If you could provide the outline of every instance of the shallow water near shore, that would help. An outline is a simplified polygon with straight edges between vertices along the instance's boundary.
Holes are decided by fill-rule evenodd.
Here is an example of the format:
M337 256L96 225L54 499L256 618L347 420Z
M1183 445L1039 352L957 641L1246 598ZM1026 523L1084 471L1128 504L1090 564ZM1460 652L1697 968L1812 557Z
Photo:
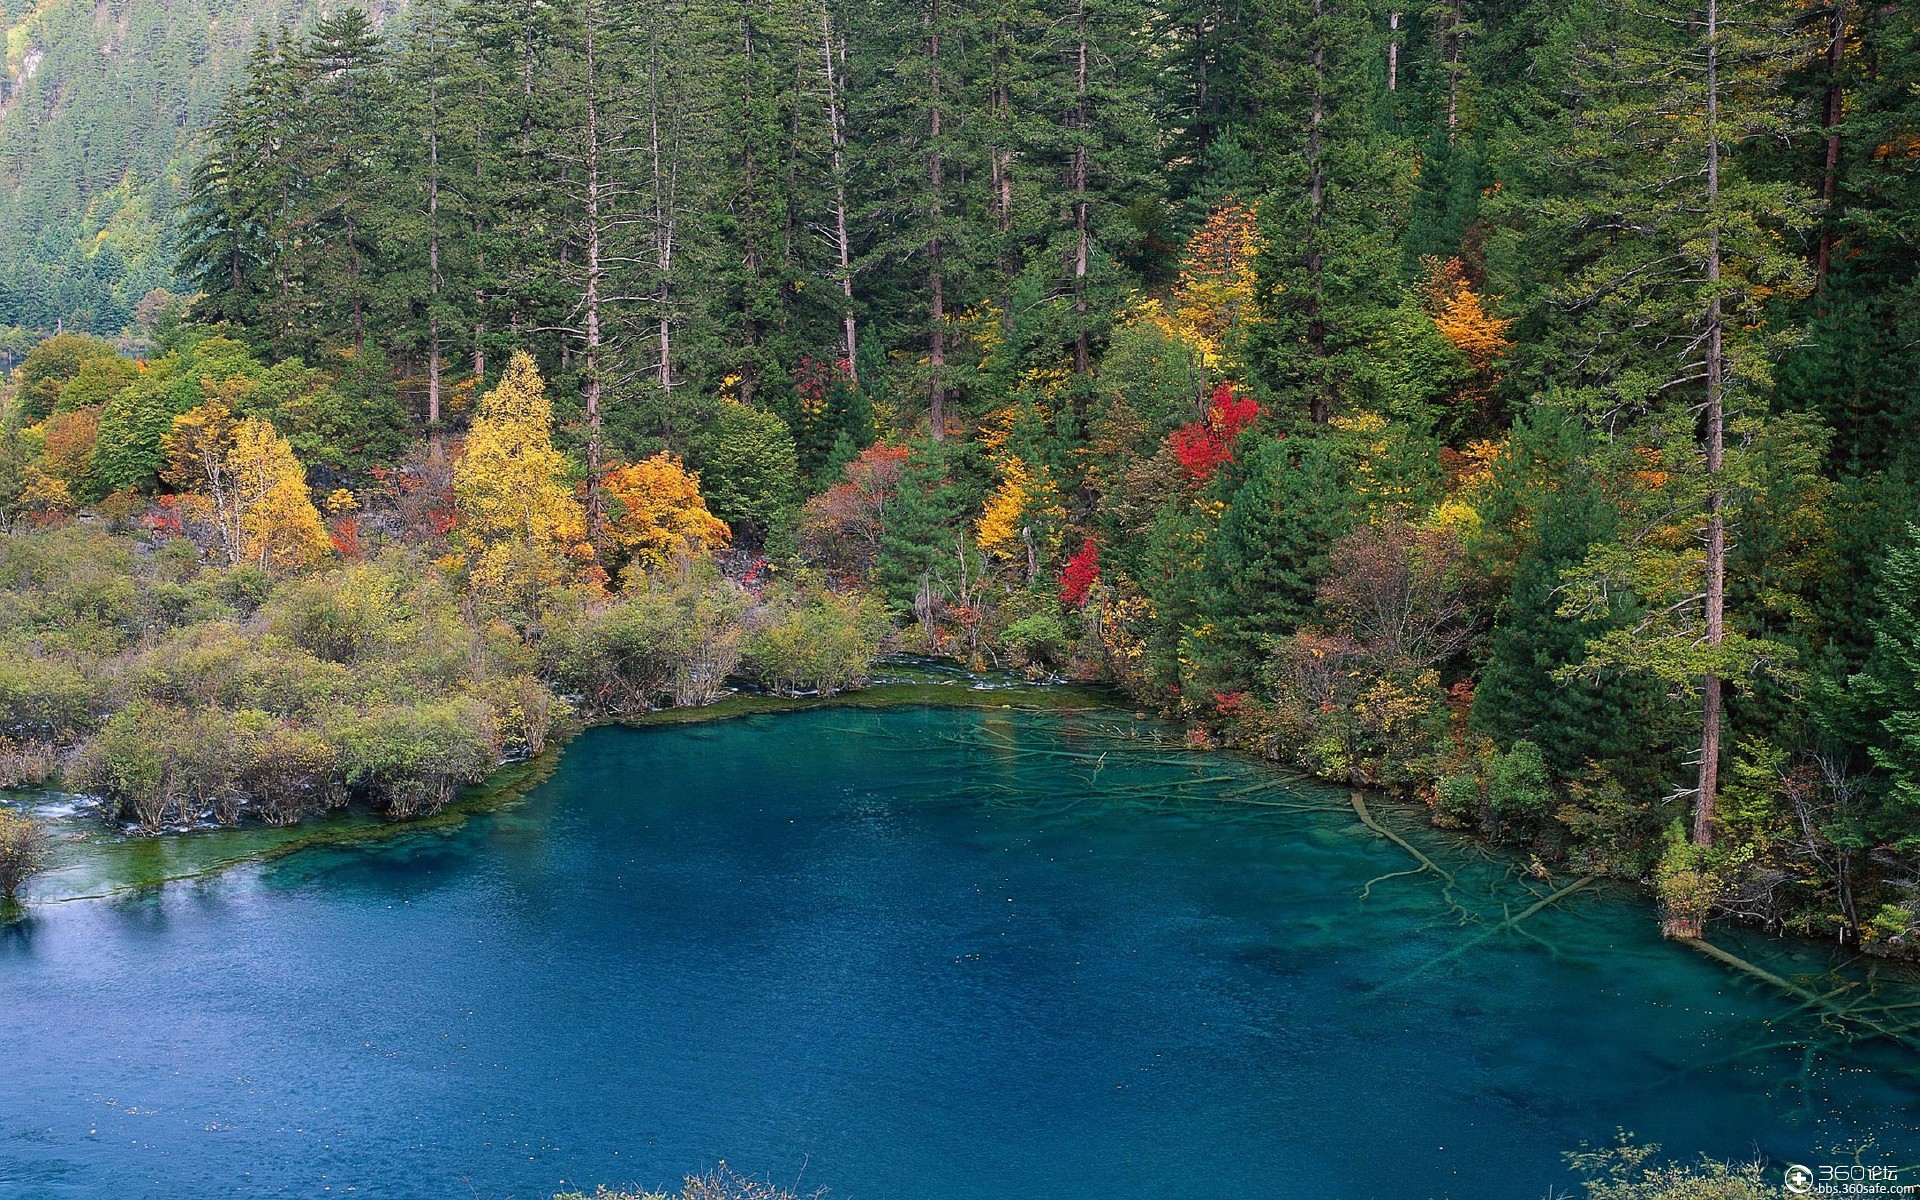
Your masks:
M551 776L513 803L379 838L310 844L264 859L103 898L39 904L0 930L0 1195L37 1198L321 1195L536 1197L597 1183L660 1185L717 1160L849 1200L1117 1197L1537 1198L1572 1185L1560 1154L1625 1127L1678 1155L1901 1167L1920 1180L1920 1050L1875 1037L1658 935L1644 901L1622 888L1589 885L1503 927L1558 886L1378 812L1454 877L1449 886L1358 821L1345 793L1231 756L1182 754L1121 713L826 707L701 724L589 731L562 752ZM1714 940L1816 991L1878 1006L1920 1002L1910 975L1837 964L1823 947L1714 930Z

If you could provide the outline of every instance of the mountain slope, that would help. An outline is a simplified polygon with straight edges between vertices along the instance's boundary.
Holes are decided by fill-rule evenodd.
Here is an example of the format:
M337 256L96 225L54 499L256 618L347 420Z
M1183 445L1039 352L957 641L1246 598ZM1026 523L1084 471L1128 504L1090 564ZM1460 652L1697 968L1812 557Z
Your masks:
M284 22L299 23L317 6L307 0L41 0L16 13L0 0L0 24L6 32L5 73L0 79L0 326L84 328L111 334L127 326L142 295L172 281L169 218L183 181L194 138L211 118L256 39Z

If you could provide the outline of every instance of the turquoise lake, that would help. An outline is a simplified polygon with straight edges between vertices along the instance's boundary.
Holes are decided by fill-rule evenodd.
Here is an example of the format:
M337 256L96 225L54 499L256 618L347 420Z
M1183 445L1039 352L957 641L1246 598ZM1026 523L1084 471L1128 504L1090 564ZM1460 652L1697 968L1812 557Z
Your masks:
M1560 1155L1624 1127L1678 1155L1900 1166L1920 1180L1920 1050L1838 1027L1793 997L1659 936L1646 901L1623 887L1588 886L1504 929L1500 922L1571 880L1531 881L1506 858L1449 843L1385 802L1378 815L1454 875L1451 887L1358 821L1345 793L1242 759L1156 746L1126 713L828 708L691 725L591 730L568 747L553 776L519 800L447 827L290 854L104 899L40 899L0 932L0 1196L18 1200L354 1195L537 1200L563 1188L666 1183L717 1161L842 1200L1009 1200L1046 1197L1534 1200L1574 1186ZM1911 978L1840 963L1825 947L1714 929L1713 940L1805 986L1890 1005L1920 1000Z

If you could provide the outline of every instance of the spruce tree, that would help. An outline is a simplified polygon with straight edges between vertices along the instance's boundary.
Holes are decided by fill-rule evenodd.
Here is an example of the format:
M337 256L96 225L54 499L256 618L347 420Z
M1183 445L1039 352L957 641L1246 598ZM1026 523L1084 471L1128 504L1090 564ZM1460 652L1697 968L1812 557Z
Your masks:
M1251 70L1262 101L1247 131L1249 145L1263 165L1267 192L1260 211L1264 248L1258 263L1261 317L1254 348L1259 381L1269 393L1317 423L1326 423L1367 374L1366 356L1387 321L1400 262L1398 235L1405 222L1415 164L1409 145L1382 128L1377 116L1379 45L1368 8L1354 0L1258 0L1250 31L1262 51Z
M1206 632L1191 642L1203 674L1243 687L1253 681L1258 664L1270 656L1272 643L1302 627L1313 615L1316 587L1328 568L1330 548L1352 527L1357 514L1345 489L1338 462L1322 439L1248 438L1242 441L1242 454L1220 477L1227 504L1207 545L1199 587L1196 619Z
M1612 675L1593 681L1567 679L1564 673L1584 662L1591 642L1602 633L1632 624L1638 613L1625 605L1598 623L1561 614L1563 576L1583 563L1592 547L1616 535L1618 517L1587 465L1575 458L1550 464L1558 484L1543 495L1530 521L1532 534L1516 565L1513 582L1488 639L1488 658L1474 691L1472 722L1504 748L1524 739L1538 746L1560 778L1572 778L1593 761L1617 769L1651 749L1647 716L1658 693L1642 679ZM1659 772L1649 782L1659 787Z
M379 278L395 249L380 236L393 224L394 182L392 140L395 135L392 81L386 48L364 10L348 7L320 21L305 40L293 64L299 81L299 162L304 175L302 193L295 205L298 234L311 247L304 264L322 339L364 348Z
M1575 76L1582 93L1554 156L1573 192L1540 207L1535 236L1566 247L1570 262L1553 298L1560 317L1549 325L1550 368L1578 389L1591 420L1615 433L1618 461L1658 462L1658 476L1637 475L1638 520L1591 556L1573 598L1599 612L1625 589L1637 592L1648 616L1593 643L1590 667L1648 672L1698 694L1702 716L1692 837L1703 845L1713 839L1726 687L1777 654L1726 620L1730 424L1761 419L1771 379L1771 357L1790 334L1768 311L1773 299L1808 287L1808 270L1788 239L1806 228L1812 200L1803 187L1753 176L1744 167L1741 150L1794 128L1779 79L1793 61L1794 43L1762 0L1669 0L1650 8L1584 13Z
M979 159L991 143L977 123L979 95L966 86L979 75L974 60L981 47L967 36L975 26L967 17L975 0L922 0L909 6L869 1L849 16L849 35L855 35L852 123L867 132L865 149L859 156L862 224L873 231L861 265L892 278L884 298L893 302L904 341L918 350L909 388L925 406L933 439L945 440L958 382L950 359L953 319L975 292L979 267L992 259L991 225L981 197L968 191L963 181L990 177Z
M411 354L423 357L427 389L426 422L433 454L441 454L447 352L474 317L473 210L485 201L475 186L473 163L463 160L472 150L472 77L449 0L418 0L409 11L395 66L396 131L393 140L394 167L400 193L387 234L393 244L383 285L387 309L398 323L391 340Z
M1890 552L1880 575L1880 613L1872 619L1873 649L1863 669L1847 681L1847 701L1829 722L1863 743L1869 760L1887 776L1878 833L1904 849L1920 848L1920 605L1920 526L1908 526L1903 543Z

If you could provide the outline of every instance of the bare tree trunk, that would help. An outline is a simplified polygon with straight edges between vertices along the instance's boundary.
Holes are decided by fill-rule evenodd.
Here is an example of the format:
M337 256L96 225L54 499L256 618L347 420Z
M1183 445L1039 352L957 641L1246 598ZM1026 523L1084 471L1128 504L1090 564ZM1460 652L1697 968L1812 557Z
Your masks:
M940 226L942 214L943 162L940 144L943 115L941 96L940 49L941 0L932 0L930 11L929 48L930 68L929 235L928 246L930 299L929 362L930 369L929 412L933 439L945 440L945 383L944 374L946 343L943 265Z
M1824 209L1818 246L1815 276L1816 295L1824 302L1834 243L1832 208L1837 195L1841 141L1840 127L1843 116L1842 72L1846 26L1844 0L1833 0L1829 18L1829 41L1826 58L1828 76L1822 125L1826 131L1826 150L1821 193Z
M1457 135L1459 85L1461 70L1463 0L1453 0L1448 16L1448 22L1446 34L1448 71L1447 114L1448 143L1452 146Z
M654 266L657 278L656 296L657 381L663 393L670 394L674 386L672 340L671 283L677 207L678 158L669 163L661 128L662 82L666 68L661 56L660 7L654 6L649 34L648 111L653 213L652 233ZM668 432L671 436L672 409L668 406ZM678 123L673 129L678 146Z
M603 385L600 371L603 228L602 153L598 89L600 85L595 37L596 15L590 11L585 22L586 114L587 118L585 155L587 228L584 297L584 403L588 429L586 495L587 532L589 540L598 545L602 520L601 485L601 406Z
M1209 116L1210 92L1210 83L1204 42L1211 24L1202 16L1194 25L1191 36L1195 47L1194 108L1197 117L1203 120ZM1207 132L1204 144L1211 144L1211 121L1203 125Z
M1012 34L1004 5L996 13L992 59L993 69L990 104L995 136L989 151L991 206L995 221L997 274L1002 284L999 307L1003 338L1011 339L1014 327L1012 289L1016 273L1011 260L1012 148L1014 140L1011 103Z
M1398 10L1389 13L1390 38L1388 48L1387 87L1390 92L1397 91L1397 80L1400 50L1398 33L1400 24L1401 14Z
M792 87L793 98L783 184L784 194L780 292L782 299L778 329L783 336L789 331L791 311L797 294L788 282L795 279L795 255L801 211L798 175L802 154L802 105L799 100L805 93L804 52L796 46Z
M750 302L745 307L742 329L746 352L741 361L737 394L742 402L751 403L759 382L760 358L756 352L763 340L760 323ZM742 113L751 112L753 103L753 70L754 42L750 14L752 6L750 0L742 7L741 28L744 63L742 74ZM740 222L745 278L755 284L759 282L763 265L761 248L757 239L757 222L751 218ZM753 136L748 135L741 138L742 158L742 202L750 206L756 188L760 165L755 156Z
M663 391L670 393L673 387L669 282L672 265L673 238L670 196L666 190L662 161L657 97L650 113L650 142L653 166L655 222L654 226L655 264L659 279L657 300L658 382Z
M1724 638L1726 556L1724 498L1721 477L1724 461L1724 394L1725 372L1722 305L1719 290L1722 273L1722 254L1718 212L1720 151L1718 143L1718 0L1708 0L1705 32L1706 50L1707 159L1706 166L1709 237L1706 273L1709 292L1706 335L1706 397L1705 420L1706 466L1710 481L1706 558L1705 641L1709 651L1719 648ZM1703 724L1697 793L1692 832L1694 843L1707 846L1713 841L1722 723L1722 679L1711 669L1703 677Z
M475 255L474 322L472 336L472 362L473 388L477 391L484 385L485 367L484 338L485 334L484 313L485 294L483 284L485 268L483 205L478 198L485 194L485 169L487 140L484 128L485 94L484 73L477 72L481 80L478 86L474 135L475 201L473 208L473 228Z
M1088 304L1086 290L1089 244L1088 217L1088 53L1085 0L1077 0L1075 12L1076 23L1075 100L1074 122L1076 138L1072 162L1072 184L1075 237L1073 268L1073 305L1076 329L1074 359L1076 373L1084 375L1089 369L1090 348L1087 326Z
M534 66L534 28L531 22L523 23L522 38L522 105L520 129L520 151L524 166L530 171L533 119L531 98L533 94Z
M280 300L279 309L279 332L283 341L293 333L292 299L289 286L291 277L288 266L279 262L277 256L273 268ZM283 182L279 190L279 220L285 222L290 205L287 184ZM63 317L56 321L56 335L63 331Z
M835 62L830 14L823 4L822 13L824 78L831 145L831 161L834 184L834 214L839 283L842 296L842 320L847 376L850 383L858 386L856 314L854 310L851 254L844 159L846 139L844 116L840 106L840 90Z
M532 148L534 123L532 97L534 93L535 59L534 26L530 20L522 23L521 56L521 94L519 165L520 184L527 192L529 201L533 198L535 171ZM508 320L509 330L517 343L521 328L528 322L528 303L523 293L517 300Z
M345 219L349 257L349 278L352 291L351 310L356 352L364 351L364 298L360 284L361 272L361 257L358 244L357 223L349 214Z
M433 124L428 133L429 167L427 199L429 287L428 336L428 420L430 453L436 460L443 456L441 432L441 343L439 311L442 282L440 270L439 210L439 139L438 80L436 76L430 83L429 103L433 111Z

